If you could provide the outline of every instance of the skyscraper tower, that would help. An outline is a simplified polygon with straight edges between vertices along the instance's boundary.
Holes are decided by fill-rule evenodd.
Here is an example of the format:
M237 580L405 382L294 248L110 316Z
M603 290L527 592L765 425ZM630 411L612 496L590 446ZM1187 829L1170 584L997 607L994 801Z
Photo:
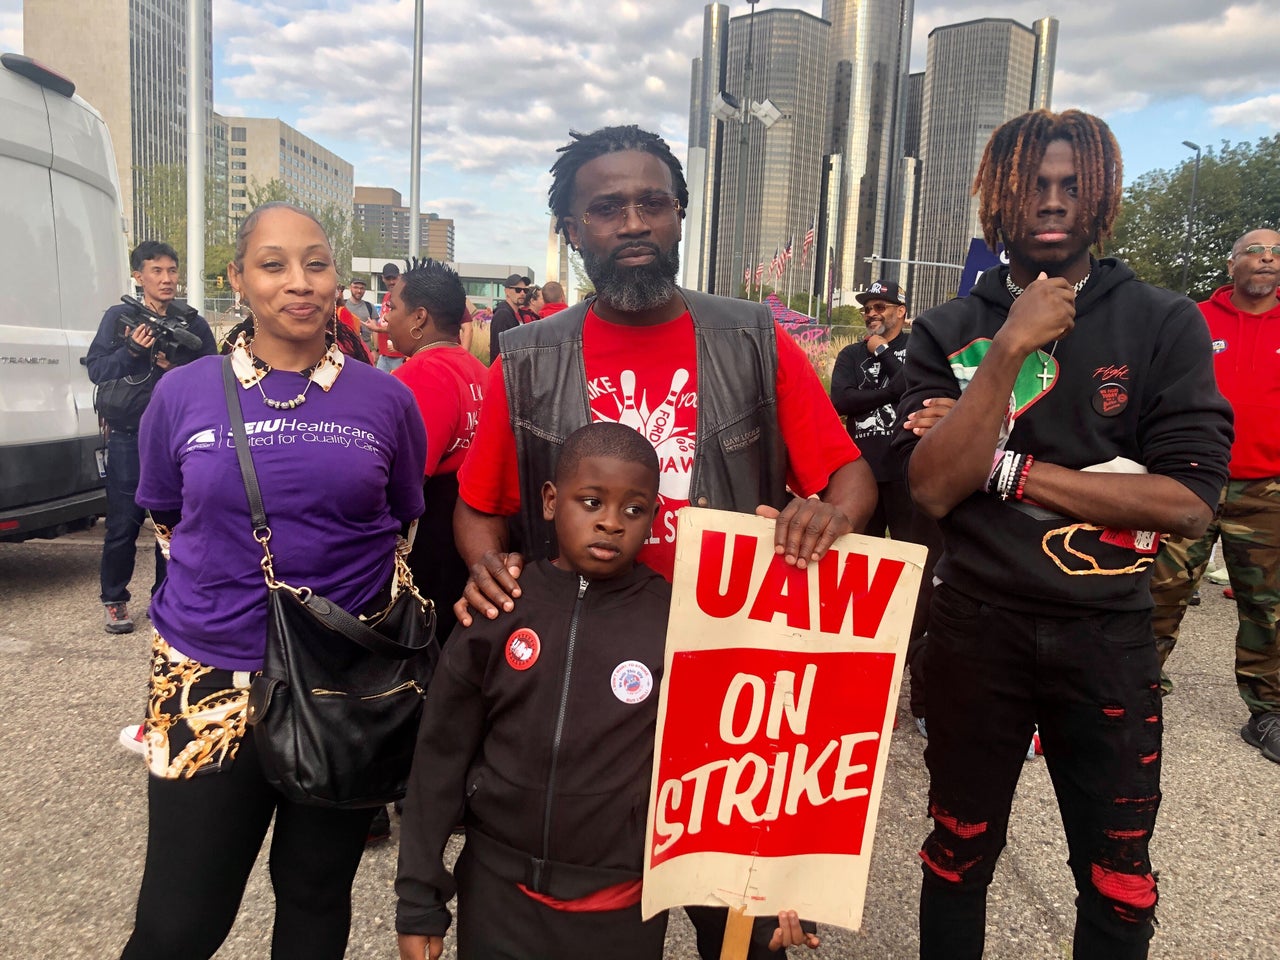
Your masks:
M711 116L711 107L717 96L725 87L725 70L727 61L729 10L727 4L713 3L705 6L702 54L693 60L686 178L689 190L689 203L685 218L682 250L684 287L710 292L714 283L714 260L717 243L717 221L716 194L721 158L720 148L722 125Z
M186 167L186 3L168 0L25 0L23 7L24 53L67 75L77 84L77 92L101 113L113 140L124 211L130 222L134 241L150 238L151 230L139 191L153 167ZM213 171L212 55L212 0L202 0L206 71L201 105L206 131L206 168ZM162 237L172 243L180 238Z
M744 209L743 266L767 265L792 240L791 287L796 292L808 290L808 281L799 277L802 240L818 212L822 162L827 135L830 24L798 9L770 9L750 15L733 18L728 27L727 87L748 111L745 181L739 179L743 127L737 121L721 122L720 167L714 271L714 293L735 296L744 283L740 267L733 262L734 219L739 209ZM767 125L749 112L753 103L768 101L782 114ZM751 49L751 70L745 71L748 45ZM745 206L739 207L740 191L745 192ZM749 71L749 89L741 86Z
M825 245L833 251L832 270L836 304L851 302L851 294L869 284L873 267L864 260L873 254L894 257L901 246L904 203L902 155L905 132L906 85L914 0L823 0L823 18L831 23L831 72L832 98L829 153L841 157L833 166L838 170L839 188L826 215ZM895 265L885 265L884 273L896 277Z
M1036 41L1031 109L1051 109L1053 79L1055 68L1059 21L1051 16L1034 21L1033 28L1036 37Z
M1004 122L1027 111L1032 104L1033 78L1037 47L1037 33L1014 20L987 18L935 28L929 35L924 87L921 144L922 171L915 248L916 260L963 264L971 238L981 235L976 198L971 195L972 183L989 137ZM956 296L960 276L959 269L917 266L912 308L918 313ZM1046 91L1052 88L1052 55L1043 77Z

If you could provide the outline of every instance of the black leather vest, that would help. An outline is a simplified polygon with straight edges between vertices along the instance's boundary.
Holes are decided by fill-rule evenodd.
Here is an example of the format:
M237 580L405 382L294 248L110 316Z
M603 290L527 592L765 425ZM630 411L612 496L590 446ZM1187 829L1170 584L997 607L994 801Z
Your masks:
M786 456L777 418L777 357L775 325L766 307L760 304L679 289L694 322L697 365L697 434L690 488L691 505L751 513L761 503L781 508L786 502ZM583 325L589 304L580 303L549 317L503 333L502 348L504 383L516 442L521 502L514 546L531 559L556 556L553 526L542 518L541 487L552 475L563 439L591 421L582 348Z

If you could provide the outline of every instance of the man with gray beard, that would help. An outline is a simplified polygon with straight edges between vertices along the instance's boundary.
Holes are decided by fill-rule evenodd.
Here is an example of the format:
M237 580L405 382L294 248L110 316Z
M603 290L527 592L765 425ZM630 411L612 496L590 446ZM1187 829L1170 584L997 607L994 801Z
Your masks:
M839 535L862 530L876 505L875 479L839 420L807 357L760 304L685 290L675 284L687 187L678 161L658 136L631 125L573 135L553 167L548 202L562 232L580 255L595 290L594 299L504 334L501 359L492 367L473 447L459 473L459 498L454 517L455 539L472 573L463 598L454 608L462 625L470 625L473 611L491 619L514 609L520 595L518 578L525 559L557 556L553 529L543 516L541 494L565 437L590 421L615 421L634 428L654 445L660 461L659 510L639 559L670 580L674 567L676 512L686 504L776 517L775 543L787 563L802 567L819 559ZM702 957L719 957L725 912L691 907ZM769 918L760 918L750 958L770 957L765 945L818 944L815 935L794 940ZM531 892L565 900L554 889Z

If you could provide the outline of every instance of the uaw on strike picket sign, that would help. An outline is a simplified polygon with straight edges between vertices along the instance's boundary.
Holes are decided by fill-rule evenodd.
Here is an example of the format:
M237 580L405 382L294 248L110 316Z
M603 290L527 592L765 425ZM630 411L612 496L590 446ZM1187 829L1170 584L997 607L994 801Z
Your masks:
M645 918L676 905L729 905L755 917L793 908L803 917L855 929L860 925L876 818L906 646L926 550L916 545L853 535L840 538L822 560L801 571L774 554L774 521L735 513L685 507L681 512L651 793L642 904Z

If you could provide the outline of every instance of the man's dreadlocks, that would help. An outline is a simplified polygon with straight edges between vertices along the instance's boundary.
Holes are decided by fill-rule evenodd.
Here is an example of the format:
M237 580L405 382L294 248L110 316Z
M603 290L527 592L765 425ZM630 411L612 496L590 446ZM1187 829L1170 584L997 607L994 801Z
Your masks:
M644 130L635 125L602 128L589 134L584 134L571 130L572 142L558 149L559 156L550 170L553 180L548 192L549 207L556 218L560 231L569 239L564 220L569 216L573 187L578 170L588 161L610 153L629 150L648 152L663 161L670 169L676 196L682 210L687 206L688 192L681 165L668 146L658 135Z
M1073 109L1058 114L1042 109L1018 116L997 128L987 145L971 191L980 197L979 214L986 242L993 250L1002 238L1018 232L1025 226L1025 202L1028 191L1034 188L1047 145L1057 139L1070 143L1074 152L1078 180L1080 221L1101 250L1103 241L1109 237L1122 198L1122 161L1118 144L1107 124L1098 117Z

